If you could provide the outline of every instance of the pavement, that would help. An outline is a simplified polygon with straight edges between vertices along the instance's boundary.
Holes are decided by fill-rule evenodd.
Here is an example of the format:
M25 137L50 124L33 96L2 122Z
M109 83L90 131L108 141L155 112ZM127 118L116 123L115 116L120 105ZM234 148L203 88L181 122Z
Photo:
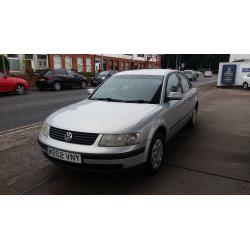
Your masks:
M89 174L58 168L47 160L41 152L36 140L41 125L39 123L21 128L15 128L7 132L0 133L0 194L120 194L244 194L250 194L250 133L249 129L250 119L250 91L244 91L240 89L217 89L213 79L200 79L197 83L199 100L200 104L197 127L195 129L183 128L167 145L164 163L158 174L154 176L147 176L139 169L113 174ZM12 96L0 98L0 102L7 102L8 97L13 111L25 109L29 110L29 102L35 101L35 107L39 110L45 110L36 122L40 121L50 110L45 104L48 100L55 110L59 106L84 97L85 89L59 92L39 92L33 97L28 93L25 104L15 105L14 99L23 97ZM10 108L9 119L13 121L14 117ZM0 103L2 109L7 110L7 106ZM10 129L14 126L1 126L5 129ZM33 122L33 112L29 111L31 116Z

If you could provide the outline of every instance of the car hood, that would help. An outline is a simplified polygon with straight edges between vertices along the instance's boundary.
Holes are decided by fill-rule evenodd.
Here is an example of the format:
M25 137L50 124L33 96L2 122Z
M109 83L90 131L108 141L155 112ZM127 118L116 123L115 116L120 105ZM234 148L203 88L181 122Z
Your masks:
M158 105L152 104L145 104L125 103L98 101L86 100L81 102L68 106L59 110L51 115L46 119L46 123L51 126L67 130L83 132L96 133L111 133L118 134L120 133L137 132L132 130L135 125L145 117L157 109Z

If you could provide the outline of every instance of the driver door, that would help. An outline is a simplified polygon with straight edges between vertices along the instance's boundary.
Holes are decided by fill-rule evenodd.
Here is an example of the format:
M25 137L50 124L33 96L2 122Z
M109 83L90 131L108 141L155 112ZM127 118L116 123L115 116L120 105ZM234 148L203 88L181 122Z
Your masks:
M163 114L165 124L168 129L169 135L170 137L174 135L182 126L182 118L185 111L184 103L183 99L179 100L169 100L168 97L169 97L171 92L178 92L182 94L183 94L182 88L181 87L180 80L176 73L171 73L168 78L166 84L165 92L164 105L164 116Z

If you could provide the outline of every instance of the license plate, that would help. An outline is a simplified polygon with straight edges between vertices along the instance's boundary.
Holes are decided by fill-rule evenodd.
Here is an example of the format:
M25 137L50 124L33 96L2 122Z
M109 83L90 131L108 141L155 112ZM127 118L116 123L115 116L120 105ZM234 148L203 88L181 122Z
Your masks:
M78 163L82 163L81 156L80 154L76 153L69 152L65 151L55 150L57 149L48 148L48 155L54 158L69 162Z

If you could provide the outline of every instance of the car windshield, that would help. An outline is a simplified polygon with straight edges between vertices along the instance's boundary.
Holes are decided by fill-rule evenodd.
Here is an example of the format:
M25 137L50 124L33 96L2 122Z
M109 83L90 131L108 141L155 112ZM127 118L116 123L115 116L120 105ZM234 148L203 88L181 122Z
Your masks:
M110 72L106 71L102 71L104 72L101 72L97 75L101 76L104 76L108 74Z
M138 75L122 75L118 76L114 76L108 80L95 91L88 99L95 100L113 101L122 102L147 103L157 104L160 102L161 90L162 90L163 76Z

